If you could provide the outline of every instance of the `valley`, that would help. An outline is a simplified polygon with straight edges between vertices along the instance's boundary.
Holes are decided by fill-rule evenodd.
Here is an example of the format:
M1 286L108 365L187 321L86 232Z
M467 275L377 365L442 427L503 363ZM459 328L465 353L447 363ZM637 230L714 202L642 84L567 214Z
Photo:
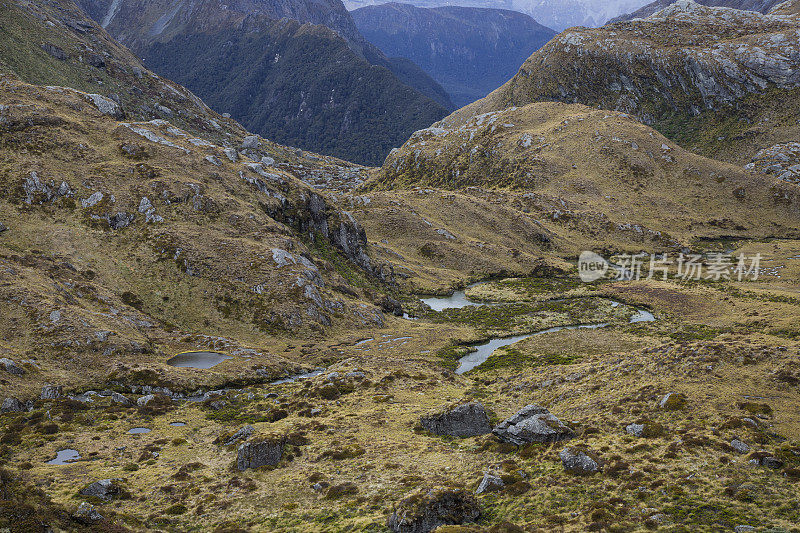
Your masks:
M12 532L285 532L500 533L567 531L798 531L800 484L800 178L794 104L798 1L790 0L766 15L677 1L649 18L564 31L527 59L510 81L483 99L451 113L409 111L407 92L373 49L338 2L201 2L0 0L0 530ZM290 128L275 118L314 92L289 87L271 94L268 86L316 76L326 96L331 72L359 106L381 98L401 113L361 122L352 107ZM253 81L251 113L287 138L264 137L226 112L244 78ZM204 73L225 62L219 51L269 59L295 58L267 73L257 60L211 81ZM342 119L381 141L385 159L340 134ZM281 144L308 136L327 153ZM208 88L208 102L168 77ZM669 30L694 39L680 49ZM687 63L712 77L683 75ZM638 97L622 106L621 90ZM156 40L142 28L163 29Z

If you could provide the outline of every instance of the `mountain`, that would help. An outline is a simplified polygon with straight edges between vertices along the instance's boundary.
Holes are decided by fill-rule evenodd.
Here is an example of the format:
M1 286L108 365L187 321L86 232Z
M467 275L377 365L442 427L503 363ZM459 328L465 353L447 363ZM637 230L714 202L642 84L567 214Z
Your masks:
M639 236L644 247L689 245L695 238L718 238L724 235L757 238L796 234L800 226L795 211L800 204L800 193L795 186L772 177L750 175L746 170L687 152L628 115L571 104L542 102L469 117L455 114L414 135L401 149L393 151L370 186L379 190L433 187L455 190L502 188L516 193L550 233L572 240L585 239L608 243L624 238L627 231Z
M411 63L389 59L360 35L349 14L338 1L309 3L246 1L222 4L213 0L197 2L174 2L120 0L112 4L83 0L85 9L106 25L107 31L138 54L150 68L185 85L218 111L229 113L249 129L282 144L288 144L365 163L379 164L391 148L398 146L411 132L444 116L453 106L444 90L423 71ZM397 127L377 127L383 124Z
M435 8L449 6L512 10L531 16L540 24L558 31L575 26L598 27L610 19L633 11L647 4L646 0L499 0L409 0L408 4L423 8ZM384 2L376 0L345 0L345 5L351 10L373 5L379 5Z
M775 6L781 4L784 0L701 0L696 3L703 5L713 7L725 7L737 9L767 13ZM650 16L672 4L678 0L657 0L631 13L619 16L610 20L611 23L641 18L646 18Z
M596 29L573 29L562 33L528 59L510 81L482 100L457 112L467 116L538 101L576 102L591 106L622 111L635 115L684 145L707 155L718 154L727 160L743 164L762 147L797 139L798 127L791 119L800 109L797 96L800 83L798 59L800 19L724 8L705 7L688 0L681 0L648 18L612 24ZM767 123L770 114L777 114L775 123Z
M555 35L554 31L542 26L528 16L513 11L462 7L419 8L409 4L390 3L360 8L351 13L360 32L388 56L401 56L409 59L422 68L446 89L455 103L462 106L481 98L511 78L523 61Z

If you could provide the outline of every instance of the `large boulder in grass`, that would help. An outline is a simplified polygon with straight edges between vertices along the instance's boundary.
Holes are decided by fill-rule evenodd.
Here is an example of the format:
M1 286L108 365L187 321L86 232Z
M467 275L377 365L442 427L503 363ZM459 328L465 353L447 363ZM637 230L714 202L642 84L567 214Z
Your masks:
M556 442L570 439L574 437L574 432L553 415L545 408L535 404L530 404L523 408L514 415L495 427L492 431L500 440L520 446L530 443L541 443Z
M564 470L573 474L582 476L589 475L599 472L602 468L603 462L597 454L585 448L577 447L566 447L559 454Z
M279 464L283 456L283 452L286 444L286 438L282 436L268 435L270 436L260 436L242 444L238 448L236 466L239 471L258 468L264 466L275 466Z
M387 520L387 526L393 533L428 533L441 526L452 525L459 525L473 522L480 517L481 511L475 498L472 494L462 489L438 488L431 490L423 490L415 493L401 501Z
M445 435L459 437L470 437L491 433L491 427L488 416L483 405L478 402L468 402L421 417L420 424L426 430L437 435Z
M118 480L112 479L104 479L91 483L79 491L81 495L100 499L105 501L109 501L116 498L124 497L126 493L123 488L119 485Z

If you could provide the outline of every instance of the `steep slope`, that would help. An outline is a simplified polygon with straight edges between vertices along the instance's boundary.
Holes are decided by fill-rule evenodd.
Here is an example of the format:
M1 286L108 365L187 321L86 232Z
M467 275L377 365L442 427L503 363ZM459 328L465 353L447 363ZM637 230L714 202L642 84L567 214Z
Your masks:
M350 216L334 207L325 197L276 165L259 161L262 153L252 140L241 151L226 149L174 127L166 121L120 122L107 115L90 95L68 88L30 86L5 75L0 82L0 147L4 155L0 201L3 229L0 235L0 264L3 353L16 358L35 352L39 378L74 383L107 378L114 367L136 363L145 366L152 363L162 373L164 360L183 349L186 342L251 358L237 357L219 379L258 379L257 368L268 374L288 363L261 350L287 336L310 335L383 323L382 313L355 290L336 269L368 279L390 279L367 257L365 233Z
M277 142L333 155L361 163L379 164L391 149L401 144L414 130L432 123L446 114L446 110L399 81L386 69L371 65L353 53L343 40L326 27L300 23L286 19L280 21L246 18L235 32L224 30L175 37L167 43L155 43L148 50L144 60L155 70L187 86L214 108L234 115L249 129Z
M391 61L359 34L350 16L338 1L315 3L245 1L223 4L216 1L180 2L119 0L104 18L109 32L145 60L150 68L188 87L218 111L229 113L249 129L276 141L364 163L379 164L391 148L399 145L415 129L426 126L445 115L452 105L444 90L417 66ZM395 124L397 129L375 127L379 124ZM243 83L230 81L242 77L247 78ZM202 45L200 53L194 48Z
M774 7L786 0L701 0L696 3L707 6L716 7L725 7L763 13L767 13ZM608 21L611 23L642 18L646 18L667 7L678 0L657 0L631 13L616 17Z
M677 140L686 131L703 129L702 124L730 116L726 129L700 149L709 154L727 144L728 160L740 162L754 155L752 137L741 131L748 128L769 129L766 124L748 124L748 119L764 115L780 94L783 115L789 117L800 109L794 90L800 83L800 56L799 19L724 8L705 7L688 0L681 0L647 19L612 24L598 29L573 29L561 34L528 59L514 78L486 98L458 112L462 117L537 101L573 102L631 113ZM797 125L789 124L785 131L790 137L797 134ZM775 144L792 138L763 140ZM749 107L756 110L749 115L739 113Z
M511 78L523 61L555 35L553 31L542 26L528 16L513 11L462 7L418 8L409 4L390 3L356 9L352 15L360 32L387 55L406 57L421 67L444 87L459 107L481 98Z
M176 124L188 130L220 140L245 134L244 130L234 121L223 117L209 109L202 101L186 89L147 70L133 54L110 37L69 0L51 0L36 3L13 0L0 0L0 70L13 73L21 79L33 84L68 86L90 93L97 93L111 100L110 106L118 105L118 115L143 120L168 118Z
M458 190L499 188L508 192L507 204L521 203L553 235L559 235L566 240L610 243L623 241L634 235L644 249L667 249L690 245L697 239L713 239L727 236L754 237L789 237L800 232L800 188L771 177L749 175L745 170L688 153L628 115L561 103L538 103L463 119L453 116L413 135L406 145L390 155L371 186L378 189L401 189L419 186Z

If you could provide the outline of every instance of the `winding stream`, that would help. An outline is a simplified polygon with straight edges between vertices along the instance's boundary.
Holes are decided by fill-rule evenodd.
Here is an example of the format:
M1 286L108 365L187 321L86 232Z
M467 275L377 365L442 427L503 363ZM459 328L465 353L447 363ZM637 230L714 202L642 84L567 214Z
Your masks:
M472 347L476 349L461 358L456 373L462 374L471 370L483 363L498 349L532 337L565 330L590 329L597 329L610 326L608 322L580 324L565 326L559 326L546 329L529 334L495 338L481 344ZM435 311L440 312L447 309L457 309L469 306L486 304L470 301L465 294L465 290L455 291L451 296L425 298L421 300ZM636 308L637 313L629 319L629 323L637 323L655 321L655 316L648 310L641 308ZM613 301L612 305L616 307L620 302ZM479 284L468 285L467 289Z

